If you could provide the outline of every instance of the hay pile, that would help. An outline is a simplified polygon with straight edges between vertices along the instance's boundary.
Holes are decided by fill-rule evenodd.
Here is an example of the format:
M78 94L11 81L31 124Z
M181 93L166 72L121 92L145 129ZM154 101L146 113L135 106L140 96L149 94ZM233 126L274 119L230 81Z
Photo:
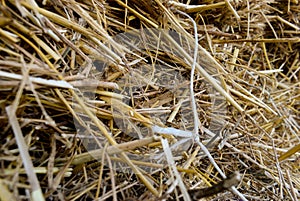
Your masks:
M224 178L237 170L242 178L221 192L214 192L206 200L296 200L300 198L299 136L300 130L300 67L299 56L300 6L298 0L284 1L209 1L139 1L135 0L81 1L10 1L1 1L0 22L0 63L1 143L0 200L11 200L75 200L152 200L163 199L170 200L195 198L205 188L224 182ZM194 63L195 27L199 38L198 57ZM194 116L199 124L199 135L195 136L194 127ZM198 118L193 109L192 97L195 97ZM192 79L194 95L188 90ZM191 70L196 65L195 75L191 77ZM195 21L196 27L186 13ZM201 142L207 147L207 153Z

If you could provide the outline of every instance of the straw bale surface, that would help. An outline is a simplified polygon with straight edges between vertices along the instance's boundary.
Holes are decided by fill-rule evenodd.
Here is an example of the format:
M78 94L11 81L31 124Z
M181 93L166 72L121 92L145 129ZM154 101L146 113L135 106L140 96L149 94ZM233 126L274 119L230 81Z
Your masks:
M48 1L22 0L18 1L10 0L0 2L0 139L1 143L0 160L0 200L70 200L171 200L186 199L187 192L192 200L198 199L197 194L207 191L210 186L217 191L202 200L238 200L243 197L249 200L295 200L300 199L300 80L300 5L298 0L282 1L199 0L177 1L158 0L142 1L136 0ZM226 181L224 175L230 175L238 171L241 177L236 183L218 191L215 184ZM209 155L195 142L193 116L199 124L197 137L207 148ZM189 87L192 79L198 117L193 112ZM193 60L195 34L197 34L199 45L196 64ZM170 129L171 133L150 130L155 125ZM178 48L168 36L171 32L178 41ZM191 80L192 64L196 65L195 73ZM188 15L197 23L195 28ZM177 132L185 136L176 136Z

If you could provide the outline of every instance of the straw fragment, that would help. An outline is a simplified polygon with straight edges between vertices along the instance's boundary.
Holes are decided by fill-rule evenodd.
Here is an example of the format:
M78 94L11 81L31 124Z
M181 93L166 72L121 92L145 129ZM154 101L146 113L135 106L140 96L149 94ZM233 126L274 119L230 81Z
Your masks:
M37 77L38 78L30 76L28 79L29 79L29 81L34 83L48 86L55 87L71 89L73 89L73 86L67 82L62 80L49 80ZM16 74L3 71L0 71L0 77L9 78L11 79L22 80L24 76Z
M28 151L28 147L24 139L23 134L21 130L21 128L15 115L15 111L13 107L14 106L7 106L6 108L6 112L9 119L10 124L13 130L17 143L24 167L26 169L26 173L28 177L29 182L31 186L31 195L33 200L36 201L41 201L45 200L38 180L36 175L34 171L34 167L32 162Z

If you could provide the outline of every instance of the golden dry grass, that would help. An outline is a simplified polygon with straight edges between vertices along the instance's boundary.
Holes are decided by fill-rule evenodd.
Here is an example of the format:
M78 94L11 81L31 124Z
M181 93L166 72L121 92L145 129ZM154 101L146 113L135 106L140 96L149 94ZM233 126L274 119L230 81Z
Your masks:
M241 174L241 180L234 190L219 193L204 199L211 200L239 200L241 195L250 200L296 200L300 198L300 93L300 63L299 59L300 5L297 0L283 1L229 1L163 1L159 0L143 1L134 0L82 1L11 1L0 2L0 69L1 141L0 200L62 200L180 200L188 194L193 198L194 188L204 188L214 185L236 170ZM196 142L181 151L178 138L175 133L179 130L171 130L172 134L150 132L154 125L191 131L193 127L193 115L190 105L190 94L185 90L177 97L165 88L170 87L188 89L193 59L194 24L180 11L186 13L196 22L199 41L198 56L193 80L199 127L199 139L208 149L210 160ZM117 38L123 32L136 34L148 30L152 31L157 29L170 30L179 34L182 44L177 46L166 35L164 42L171 45L169 50L154 49L156 44L146 40L160 41L160 34L142 35L140 41L131 40L128 44ZM169 66L168 86L162 87L159 65ZM158 153L167 156L165 163L144 159ZM154 114L166 118L166 122L153 118ZM214 105L212 96L221 101L221 105ZM133 49L141 42L147 48ZM127 84L127 75L134 80ZM168 145L176 147L173 154ZM178 72L178 80L171 78ZM193 132L180 132L188 136ZM171 186L175 179L178 186ZM218 128L214 130L213 121ZM139 134L134 137L131 132Z

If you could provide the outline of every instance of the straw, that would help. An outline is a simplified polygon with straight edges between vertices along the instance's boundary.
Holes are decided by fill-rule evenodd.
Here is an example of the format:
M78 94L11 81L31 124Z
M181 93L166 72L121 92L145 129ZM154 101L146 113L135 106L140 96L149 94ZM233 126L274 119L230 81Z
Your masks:
M164 1L160 0L146 1L133 0L87 1L17 1L9 0L0 2L0 109L1 143L0 200L7 200L110 200L198 200L197 193L205 200L247 200L296 200L300 198L299 161L300 124L299 117L299 72L299 5L298 1L231 1ZM222 185L228 180L233 181L226 188ZM236 171L240 173L240 177L230 176Z

